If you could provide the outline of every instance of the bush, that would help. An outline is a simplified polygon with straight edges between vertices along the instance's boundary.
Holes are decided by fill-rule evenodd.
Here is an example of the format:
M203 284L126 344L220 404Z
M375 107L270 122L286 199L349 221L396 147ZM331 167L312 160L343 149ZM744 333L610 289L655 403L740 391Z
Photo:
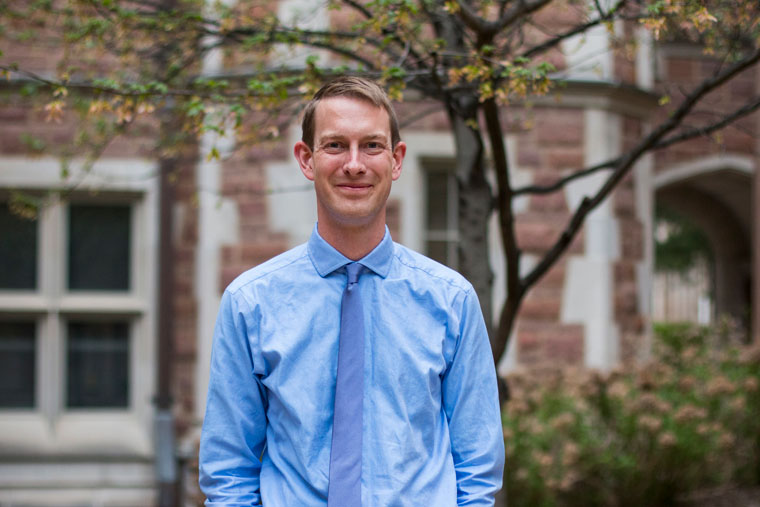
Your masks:
M510 507L567 506L672 506L680 496L699 488L731 483L743 485L760 484L760 349L731 345L725 331L686 325L664 325L656 327L652 361L644 365L622 367L606 373L576 369L535 369L510 375L508 380L512 396L504 411L504 429L507 452L506 486Z

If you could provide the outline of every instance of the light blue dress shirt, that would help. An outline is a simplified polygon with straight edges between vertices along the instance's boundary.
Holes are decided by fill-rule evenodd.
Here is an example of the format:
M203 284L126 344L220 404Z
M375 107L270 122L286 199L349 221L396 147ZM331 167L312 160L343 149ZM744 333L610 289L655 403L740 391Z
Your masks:
M472 287L460 274L392 241L387 230L381 243L360 262L370 269L359 278L365 316L365 343L362 490L362 507L411 506L415 507L490 506L503 478L504 448L494 364L478 300ZM310 507L326 505L342 293L346 283L345 264L350 261L321 238L315 228L309 241L244 273L231 283L223 295L214 337L207 406L200 447L200 485L207 498L206 506Z

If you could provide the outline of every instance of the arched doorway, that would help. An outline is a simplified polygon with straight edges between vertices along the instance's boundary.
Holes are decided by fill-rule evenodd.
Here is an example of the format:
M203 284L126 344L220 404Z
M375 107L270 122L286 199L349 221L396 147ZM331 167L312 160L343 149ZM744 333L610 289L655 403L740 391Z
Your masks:
M752 293L752 163L748 159L718 157L703 160L661 171L655 179L655 201L657 205L678 214L701 231L709 244L711 254L707 268L709 276L712 318L731 316L748 337L751 324ZM655 293L655 299L663 296Z

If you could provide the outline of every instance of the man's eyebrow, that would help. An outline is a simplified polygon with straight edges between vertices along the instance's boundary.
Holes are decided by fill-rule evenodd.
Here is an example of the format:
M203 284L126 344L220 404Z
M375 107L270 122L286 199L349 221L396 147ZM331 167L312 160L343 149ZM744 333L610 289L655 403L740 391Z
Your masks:
M388 140L388 136L384 134L380 133L375 133L366 136L362 139L369 140L384 140L384 141Z
M334 140L336 139L341 140L346 138L346 135L338 132L328 132L320 135L318 139L319 142L322 142L326 140ZM389 138L389 136L385 134L380 132L375 132L362 137L361 139L364 141L369 140L380 140L387 141Z

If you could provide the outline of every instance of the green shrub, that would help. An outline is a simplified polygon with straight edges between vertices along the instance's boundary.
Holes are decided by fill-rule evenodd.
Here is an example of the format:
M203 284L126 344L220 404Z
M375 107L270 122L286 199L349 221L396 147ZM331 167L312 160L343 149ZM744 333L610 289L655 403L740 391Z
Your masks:
M760 484L760 349L732 345L724 331L687 325L656 326L652 361L644 365L622 367L606 373L576 369L535 369L510 375L508 381L512 395L504 414L504 429L507 452L506 485L510 507L569 506L672 506L678 496L696 489L723 484Z

